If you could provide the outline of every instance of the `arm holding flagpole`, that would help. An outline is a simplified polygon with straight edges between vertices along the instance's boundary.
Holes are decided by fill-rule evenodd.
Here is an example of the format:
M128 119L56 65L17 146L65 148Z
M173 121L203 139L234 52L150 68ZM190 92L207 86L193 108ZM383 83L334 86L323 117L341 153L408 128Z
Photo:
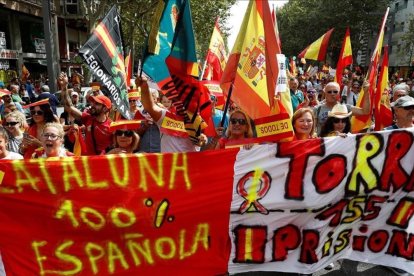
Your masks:
M352 115L356 115L358 116L362 115L366 115L370 113L370 107L371 103L370 99L369 90L370 85L368 81L369 80L365 80L362 88L364 91L363 104L361 109L361 107L353 106L351 107Z
M149 88L147 80L144 76L140 77L137 77L135 81L136 83L136 87L141 89L141 101L145 110L149 113L153 120L156 122L161 118L162 114L162 108L157 105L156 104L150 94Z
M69 91L67 87L68 85L68 78L66 74L67 73L62 72L59 76L58 81L61 88L62 89L61 96L63 103L65 111L72 115L75 119L81 119L82 115L82 112L73 105L71 98L69 94Z

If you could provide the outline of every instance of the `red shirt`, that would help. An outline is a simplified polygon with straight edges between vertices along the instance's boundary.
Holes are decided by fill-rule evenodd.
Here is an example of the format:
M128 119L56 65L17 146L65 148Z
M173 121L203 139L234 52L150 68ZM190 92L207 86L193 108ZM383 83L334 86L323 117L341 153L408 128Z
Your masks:
M99 155L105 152L106 148L112 144L112 135L109 130L111 121L109 117L103 122L98 122L95 117L87 112L83 112L81 119L86 128L85 141L86 146L87 150L87 155Z

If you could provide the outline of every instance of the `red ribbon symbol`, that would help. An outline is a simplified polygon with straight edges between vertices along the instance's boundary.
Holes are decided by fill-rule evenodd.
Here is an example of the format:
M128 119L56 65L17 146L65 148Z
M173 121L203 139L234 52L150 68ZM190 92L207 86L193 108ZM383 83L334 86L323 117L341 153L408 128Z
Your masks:
M249 172L240 179L237 184L237 190L238 194L244 198L245 200L241 205L239 209L239 213L242 214L244 213L253 205L257 211L263 214L268 214L269 212L258 200L264 197L270 188L271 178L268 172L264 172L259 170ZM247 182L249 182L249 191L245 190Z

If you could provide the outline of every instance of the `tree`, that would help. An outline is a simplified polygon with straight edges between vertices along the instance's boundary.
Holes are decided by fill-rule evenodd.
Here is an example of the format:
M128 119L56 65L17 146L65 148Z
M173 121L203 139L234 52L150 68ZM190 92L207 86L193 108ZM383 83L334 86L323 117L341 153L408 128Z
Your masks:
M407 57L407 62L408 66L409 66L413 65L414 55L414 15L411 15L411 17L408 22L408 30L401 38L402 43L400 49L399 47L399 52L403 57Z
M328 50L328 54L335 65L338 59L340 50L346 27L350 26L352 50L355 58L358 51L362 49L364 39L366 39L366 35L378 32L382 19L390 0L343 0L339 1L325 0L291 0L278 11L277 17L279 21L279 25L282 43L282 52L288 56L296 56L306 47L317 39L332 27L336 28L332 35Z

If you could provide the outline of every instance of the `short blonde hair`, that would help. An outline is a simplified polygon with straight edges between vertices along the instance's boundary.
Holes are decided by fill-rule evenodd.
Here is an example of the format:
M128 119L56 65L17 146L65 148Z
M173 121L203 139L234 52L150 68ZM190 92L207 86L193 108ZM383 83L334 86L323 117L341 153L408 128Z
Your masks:
M7 118L11 117L16 119L16 121L20 123L20 129L23 130L24 130L29 127L28 126L25 116L23 113L17 110L11 112L6 115L5 116L5 122Z
M42 130L42 134L43 134L46 128L51 127L52 127L58 130L59 135L63 140L63 138L65 134L62 124L53 122L49 122L51 123L46 123L43 128Z

